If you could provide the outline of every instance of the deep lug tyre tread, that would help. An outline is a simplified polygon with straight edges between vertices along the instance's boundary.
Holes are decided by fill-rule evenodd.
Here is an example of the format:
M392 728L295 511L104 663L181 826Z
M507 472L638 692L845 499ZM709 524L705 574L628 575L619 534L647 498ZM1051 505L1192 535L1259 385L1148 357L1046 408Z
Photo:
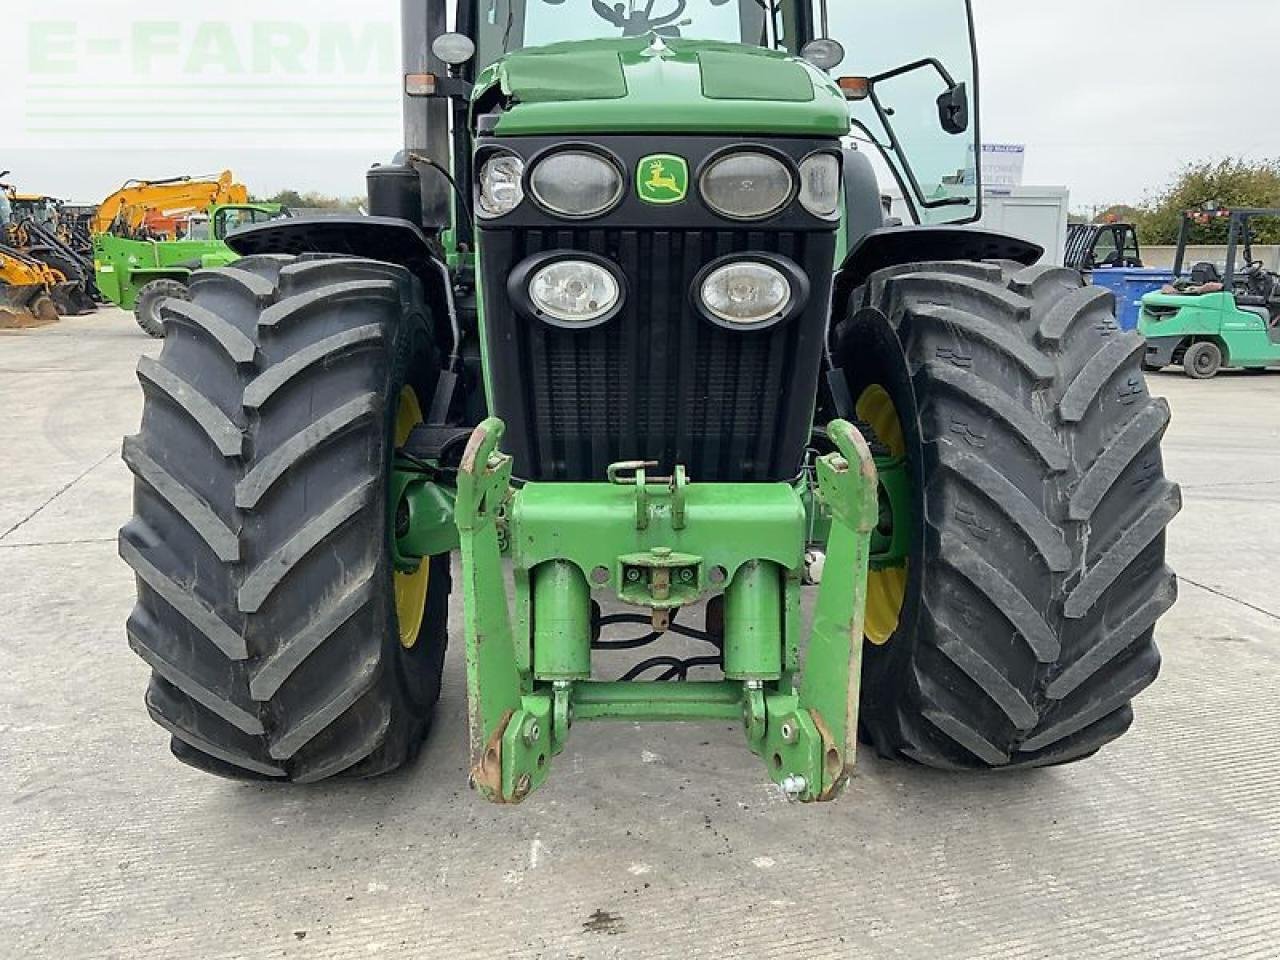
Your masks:
M309 782L337 775L373 776L410 761L423 738L439 687L446 633L448 557L434 558L428 608L417 646L402 651L395 618L384 506L390 467L387 440L400 382L436 369L418 283L397 267L349 258L291 258L264 256L192 276L189 301L170 300L161 308L168 336L158 359L143 358L138 373L146 396L141 432L124 440L124 460L135 476L135 515L120 533L120 553L136 572L139 598L127 625L130 645L153 669L145 701L152 718L172 735L173 754L188 764L223 777Z
M879 324L903 366L897 403L914 408L913 433L921 453L916 475L922 511L911 589L901 628L885 647L866 647L861 728L881 753L944 769L1004 768L1065 763L1091 754L1126 731L1132 720L1131 700L1157 677L1160 661L1153 639L1155 622L1176 601L1176 580L1165 564L1165 528L1181 507L1180 492L1164 475L1159 443L1169 422L1168 404L1149 395L1141 368L1142 338L1118 329L1110 292L1084 285L1075 271L999 263L923 263L884 269L853 295L848 318L835 330L835 355L853 384L880 378L858 351Z

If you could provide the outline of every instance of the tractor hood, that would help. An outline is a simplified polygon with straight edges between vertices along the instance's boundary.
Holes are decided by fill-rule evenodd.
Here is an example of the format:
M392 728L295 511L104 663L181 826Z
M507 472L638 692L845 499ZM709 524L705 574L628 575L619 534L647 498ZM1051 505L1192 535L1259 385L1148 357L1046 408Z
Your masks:
M611 39L559 43L511 54L484 70L476 83L475 103L481 110L496 102L504 106L494 132L500 135L646 133L766 134L796 136L842 136L851 129L846 100L830 78L809 64L777 51L723 42L682 39L654 42L647 39Z

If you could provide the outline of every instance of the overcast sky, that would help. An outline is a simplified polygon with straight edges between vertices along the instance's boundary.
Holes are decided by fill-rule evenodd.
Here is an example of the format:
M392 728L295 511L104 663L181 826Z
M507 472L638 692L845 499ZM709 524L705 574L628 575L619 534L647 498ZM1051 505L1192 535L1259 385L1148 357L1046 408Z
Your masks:
M152 178L233 168L258 194L289 187L350 195L363 193L363 174L370 162L389 157L398 144L398 0L223 0L181 20L171 0L48 0L5 11L6 83L1 86L0 163L23 188L84 201L96 201L130 177ZM1068 186L1074 208L1138 199L1163 185L1185 161L1221 156L1280 157L1280 123L1275 123L1276 66L1265 45L1280 34L1280 0L1120 0L1090 4L1060 0L974 0L981 56L984 139L1027 144L1025 183ZM1262 39L1251 51L1230 45L1231 37Z

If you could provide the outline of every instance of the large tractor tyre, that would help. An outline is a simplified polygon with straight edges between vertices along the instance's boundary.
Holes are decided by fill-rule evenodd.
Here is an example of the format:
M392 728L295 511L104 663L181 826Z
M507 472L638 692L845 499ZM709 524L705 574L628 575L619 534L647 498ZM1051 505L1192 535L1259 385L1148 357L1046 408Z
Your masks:
M162 312L162 308L169 299L185 301L190 298L188 285L180 281L169 279L160 279L148 283L141 288L135 301L134 312L135 318L140 328L151 337L158 339L164 338L165 334Z
M395 769L415 757L438 695L447 635L448 555L423 562L416 573L397 573L391 557L391 512L388 505L394 447L405 440L432 396L439 365L418 283L402 268L356 259L257 256L192 277L190 302L171 298L162 309L169 332L159 359L142 358L137 369L145 396L141 433L124 442L124 458L135 476L135 515L120 533L120 553L136 572L138 600L126 627L131 646L154 670L145 700L153 719L170 733L176 757L205 771L230 777L314 781L338 775L369 777Z
M1170 417L1167 402L1149 396L1142 371L1143 337L1118 329L1111 292L1083 284L1079 273L1061 268L956 262L917 264L881 271L857 292L833 339L834 357L844 369L858 415L889 453L906 458L910 508L893 512L890 523L911 525L905 564L874 566L870 577L861 709L863 735L884 755L949 769L1036 766L1068 762L1091 754L1126 731L1132 722L1131 699L1157 677L1160 661L1153 639L1154 623L1176 600L1176 580L1165 562L1165 527L1180 509L1180 491L1164 477L1160 443Z

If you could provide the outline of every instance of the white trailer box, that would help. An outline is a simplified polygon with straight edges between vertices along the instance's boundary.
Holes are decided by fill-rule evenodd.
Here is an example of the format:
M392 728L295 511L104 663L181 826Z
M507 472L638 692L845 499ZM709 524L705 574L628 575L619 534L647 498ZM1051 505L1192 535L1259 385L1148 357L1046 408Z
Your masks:
M1065 187L1020 186L985 195L983 201L983 216L979 223L985 227L1032 241L1042 246L1046 251L1042 263L1061 265L1064 259L1069 207L1069 190ZM907 223L911 222L910 214L898 191L888 193L893 199L892 215Z

